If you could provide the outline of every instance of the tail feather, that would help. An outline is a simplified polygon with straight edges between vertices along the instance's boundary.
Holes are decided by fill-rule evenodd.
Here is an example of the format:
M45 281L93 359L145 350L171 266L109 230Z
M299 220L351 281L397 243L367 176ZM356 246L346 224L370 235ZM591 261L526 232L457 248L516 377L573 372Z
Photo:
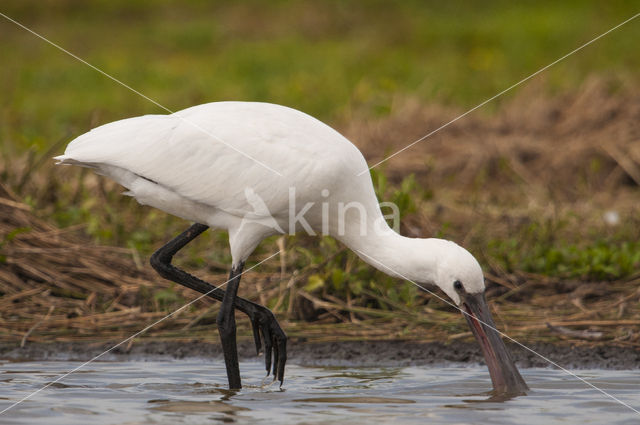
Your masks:
M96 164L89 163L76 160L65 155L60 155L52 158L56 161L56 165L74 165L89 168L96 168Z

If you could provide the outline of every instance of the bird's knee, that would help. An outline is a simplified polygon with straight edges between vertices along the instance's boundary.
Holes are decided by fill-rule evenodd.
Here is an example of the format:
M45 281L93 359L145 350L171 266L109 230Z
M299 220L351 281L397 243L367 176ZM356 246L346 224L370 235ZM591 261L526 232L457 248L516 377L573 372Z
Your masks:
M150 263L153 269L161 276L167 279L171 279L171 271L172 267L170 263L170 259L167 260L166 256L159 250L154 253L150 258Z
M156 251L150 258L150 263L153 268L159 273L163 271L165 267L165 263L161 261L161 257L158 251Z

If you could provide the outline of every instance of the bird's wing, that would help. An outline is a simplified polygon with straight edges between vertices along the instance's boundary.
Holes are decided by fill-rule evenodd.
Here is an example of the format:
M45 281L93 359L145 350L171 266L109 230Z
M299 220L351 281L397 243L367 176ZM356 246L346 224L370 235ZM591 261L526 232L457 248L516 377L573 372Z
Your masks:
M93 166L99 169L101 164L126 170L159 184L188 199L235 214L257 213L245 195L247 187L260 197L270 212L286 211L292 186L299 191L309 191L316 185L318 192L336 176L334 168L346 164L355 165L345 157L354 155L361 160L354 168L354 173L367 166L361 154L350 142L325 124L298 111L276 105L240 102L221 102L196 106L170 115L150 115L126 119L101 126L75 139L68 145L64 155L56 158L62 162Z

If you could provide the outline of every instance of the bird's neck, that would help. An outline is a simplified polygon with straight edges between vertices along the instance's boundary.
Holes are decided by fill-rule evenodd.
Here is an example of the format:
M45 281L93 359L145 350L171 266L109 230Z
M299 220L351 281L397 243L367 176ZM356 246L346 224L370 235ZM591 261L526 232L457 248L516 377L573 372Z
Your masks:
M439 239L410 238L402 236L385 224L376 231L361 232L358 226L351 226L344 235L337 236L337 238L351 249L364 261L376 268L391 276L408 280L418 283L436 283L439 253L442 243L447 241Z

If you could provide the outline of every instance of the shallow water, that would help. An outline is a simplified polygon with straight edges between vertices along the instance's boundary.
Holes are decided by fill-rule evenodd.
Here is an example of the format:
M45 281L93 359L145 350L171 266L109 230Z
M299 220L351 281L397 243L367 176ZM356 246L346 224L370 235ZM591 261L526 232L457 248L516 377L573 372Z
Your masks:
M511 424L612 424L640 423L640 415L560 371L547 369L525 369L521 371L532 390L529 395L502 402L487 402L490 383L486 368L469 366L380 368L287 366L287 376L282 390L275 384L259 387L264 375L262 363L241 362L244 390L235 393L225 390L226 374L220 363L207 360L184 359L168 361L94 362L45 389L0 416L0 424L143 424L173 424L250 423L254 422L288 424L376 423ZM0 362L0 410L40 388L60 375L79 366L81 362ZM582 370L578 374L603 390L636 408L640 408L640 371Z

